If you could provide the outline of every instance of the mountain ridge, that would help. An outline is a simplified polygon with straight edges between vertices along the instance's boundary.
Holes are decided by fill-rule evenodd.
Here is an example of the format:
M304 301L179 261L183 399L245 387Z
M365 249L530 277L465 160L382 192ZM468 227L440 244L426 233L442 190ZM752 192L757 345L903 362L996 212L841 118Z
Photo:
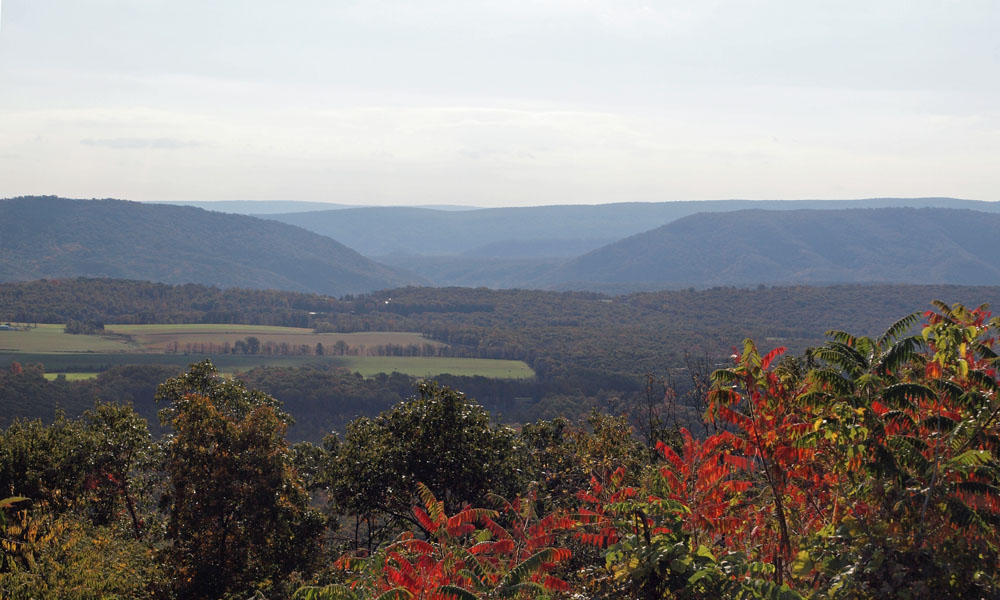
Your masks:
M461 211L451 211L412 207L364 207L290 213L268 214L267 218L299 226L336 239L367 256L377 258L393 254L420 256L456 256L474 252L481 258L523 258L523 244L562 239L566 247L595 249L601 246L699 212L724 212L747 209L785 210L901 207L905 206L920 207L962 208L1000 213L1000 203L940 197L921 198L875 198L852 200L728 200L645 203L631 202L594 205L550 205L530 207L484 208ZM565 251L553 247L555 252L544 257L565 256ZM482 248L490 248L490 254L483 253Z
M49 196L0 199L0 281L10 281L83 276L140 279L170 283L201 283L230 287L269 288L339 295L423 282L420 278L370 260L337 241L291 225L247 216L207 211L194 207L148 204L118 200L76 200Z
M699 213L613 243L572 260L545 275L549 284L560 289L595 289L591 284L644 284L667 287L770 284L907 283L991 284L1000 282L1000 252L992 242L1000 238L1000 215L962 209L924 208L859 208L855 209L774 211L750 210L721 213Z

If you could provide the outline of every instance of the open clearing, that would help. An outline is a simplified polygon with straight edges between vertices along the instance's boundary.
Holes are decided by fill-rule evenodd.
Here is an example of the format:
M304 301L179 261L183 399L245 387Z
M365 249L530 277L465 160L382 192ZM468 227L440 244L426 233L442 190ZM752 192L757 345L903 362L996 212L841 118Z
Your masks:
M45 379L52 381L57 379L61 376L65 378L68 381L76 381L93 379L97 377L98 373L94 372L70 372L66 373L45 373L44 375Z
M224 373L262 366L302 367L307 366L339 366L370 376L382 373L398 372L417 377L431 377L443 374L497 378L531 378L535 373L522 361L470 358L369 356L375 348L381 346L446 346L411 332L314 333L311 329L285 327L219 324L106 325L106 330L111 336L65 334L62 325L45 324L25 331L0 331L0 369L14 361L27 364L42 363L48 372L47 377L54 380L61 372L70 380L88 379L113 366L129 364L167 364L182 367L209 357ZM253 336L262 344L286 345L292 352L254 355L219 353L221 348ZM324 354L320 356L314 354L317 342L324 346ZM338 342L347 355L335 355ZM296 356L296 349L307 350Z
M119 352L160 354L173 351L182 352L190 346L196 353L201 345L230 346L249 337L255 337L263 344L271 343L277 346L285 344L294 350L307 345L310 353L314 352L317 343L321 343L328 355L341 341L346 345L346 352L363 356L377 346L429 346L436 348L446 346L440 342L431 340L418 333L408 332L315 333L310 329L272 326L218 324L202 324L108 325L104 328L109 335L74 335L65 333L63 324L42 324L24 331L0 331L0 353L112 353Z
M73 335L64 332L64 324L40 324L35 327L21 331L0 331L0 352L52 353L117 352L127 352L136 349L123 339L92 335Z
M535 372L525 363L520 361L491 359L466 358L404 357L338 357L338 363L365 376L369 376L381 373L399 372L417 377L430 377L443 374L462 376L479 376L503 379L524 379L533 377Z
M249 337L255 337L263 344L272 343L279 346L285 344L292 348L307 346L312 350L320 342L328 354L338 342L344 342L351 353L363 355L370 349L379 346L430 346L436 348L445 345L426 338L419 333L407 332L314 333L312 329L287 327L219 324L195 325L109 325L105 328L113 333L129 335L140 346L143 352L159 353L177 349L182 351L189 344L194 347L211 344L222 346L226 344L232 345Z
M422 357L321 357L311 356L289 357L275 357L240 355L217 355L213 356L176 354L76 353L44 354L0 353L0 368L6 368L15 361L25 364L42 363L49 372L45 376L53 380L59 373L66 373L68 379L85 379L114 366L130 364L157 364L174 365L181 368L208 358L222 371L228 373L266 366L275 367L317 367L334 366L356 371L367 377L382 373L398 372L417 377L430 377L447 374L505 379L521 379L534 377L534 373L528 365L519 361L470 358Z
M48 372L100 372L115 366L126 365L170 365L183 368L208 358L222 371L248 370L260 366L281 366L288 367L321 366L338 363L335 357L234 355L127 353L32 353L0 353L0 369L8 367L12 361L27 364L42 363Z

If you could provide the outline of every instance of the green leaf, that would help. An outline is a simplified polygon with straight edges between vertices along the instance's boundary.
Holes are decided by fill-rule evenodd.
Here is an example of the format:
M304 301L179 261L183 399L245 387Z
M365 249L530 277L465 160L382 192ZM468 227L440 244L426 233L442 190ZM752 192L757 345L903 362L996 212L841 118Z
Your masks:
M814 567L814 563L811 558L808 551L804 550L797 553L790 566L792 574L798 577L804 576L810 573Z
M436 590L437 593L444 594L457 600L479 600L481 597L463 588L452 585L441 585Z
M412 593L402 587L399 587L389 590L378 596L376 600L408 600L414 597Z
M502 589L508 588L522 583L525 579L540 569L544 563L551 561L555 551L553 548L544 548L523 561L511 570L501 581L498 587Z
M19 496L10 497L0 500L0 509L7 508L15 503L25 501L30 498Z
M298 589L292 596L292 600L360 600L359 596L347 586L340 584L332 584L325 586L305 586Z
M988 464L992 459L992 453L987 450L970 449L957 456L951 458L948 462L949 465L971 467Z

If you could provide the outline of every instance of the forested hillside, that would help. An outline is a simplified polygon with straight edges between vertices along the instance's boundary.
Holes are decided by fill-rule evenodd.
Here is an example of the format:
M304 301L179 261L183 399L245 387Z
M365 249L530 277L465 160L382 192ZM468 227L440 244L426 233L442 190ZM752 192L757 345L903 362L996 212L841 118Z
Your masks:
M337 295L367 291L417 282L417 278L377 263L333 240L293 226L246 216L210 212L196 208L106 200L72 200L53 197L26 197L0 200L0 282L79 276L131 278L176 283L203 283L231 287L275 288Z
M873 198L860 200L828 200L760 201L736 200L578 205L490 208L459 211L406 207L369 207L275 214L267 217L305 228L331 237L368 256L396 254L420 256L455 256L468 255L486 258L525 258L526 247L536 246L530 251L533 257L570 256L628 236L634 235L696 213L705 212L725 212L751 209L772 210L919 207L963 208L988 212L1000 212L1000 203L962 200L951 198Z
M24 322L63 323L68 320L95 321L110 323L239 323L268 325L309 326L311 312L337 312L349 309L350 304L329 296L273 290L222 288L200 284L174 285L144 281L102 278L74 278L0 283L0 320Z
M984 241L998 236L998 205L950 199L875 199L835 203L831 201L750 202L746 201L642 203L463 210L394 207L341 209L267 215L267 219L205 211L194 207L104 200L78 201L46 197L0 200L0 282L83 276L140 279L170 283L204 283L223 287L268 288L341 295L415 284L498 288L579 289L614 293L693 286L867 282L930 282L972 284L1000 282L993 249ZM944 209L846 209L842 206L897 206L975 206L979 212ZM375 262L338 242L343 241L382 262ZM733 209L749 206L770 207L771 211Z
M574 260L547 276L547 281L587 289L591 283L641 284L649 287L772 284L818 284L848 282L990 284L1000 283L1000 250L994 242L1000 238L1000 215L974 211L943 209L878 209L769 211L755 210L693 215L645 233L615 243Z

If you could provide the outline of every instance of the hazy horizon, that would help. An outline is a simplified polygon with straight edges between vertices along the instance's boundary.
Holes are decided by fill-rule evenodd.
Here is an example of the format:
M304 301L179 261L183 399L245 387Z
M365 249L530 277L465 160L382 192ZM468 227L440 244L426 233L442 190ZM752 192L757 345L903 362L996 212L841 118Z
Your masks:
M229 199L207 200L135 200L127 198L96 197L82 198L67 198L77 200L118 200L152 204L165 204L191 206L214 205L232 205L255 204L275 206L282 205L311 206L307 209L299 208L291 212L303 212L307 210L320 210L326 207L332 207L340 209L367 208L416 208L449 211L461 211L483 209L510 208L543 208L557 206L567 207L576 206L600 206L620 204L645 204L715 202L741 202L767 204L776 202L801 203L826 202L839 203L850 203L889 200L916 201L942 199L963 202L975 202L996 203L1000 201L941 196L937 197L888 197L850 198L789 198L785 199L765 198L710 198L695 200L643 201L597 202L592 203L532 204L509 206L497 205L449 204L351 204L332 202L279 199L261 199L251 200ZM57 196L52 194L23 194L18 196L0 197L0 199L8 199L16 197L34 197ZM284 211L270 209L256 214L276 214Z
M190 0L2 0L0 24L0 197L41 194L151 201L302 201L357 205L529 206L727 199L775 200L942 196L1000 201L1000 37L1000 2L847 2L821 6L783 0L747 3L683 2L663 6L628 0L464 2L435 0L417 4L389 1L338 3L304 0L289 6L255 0L198 3Z

